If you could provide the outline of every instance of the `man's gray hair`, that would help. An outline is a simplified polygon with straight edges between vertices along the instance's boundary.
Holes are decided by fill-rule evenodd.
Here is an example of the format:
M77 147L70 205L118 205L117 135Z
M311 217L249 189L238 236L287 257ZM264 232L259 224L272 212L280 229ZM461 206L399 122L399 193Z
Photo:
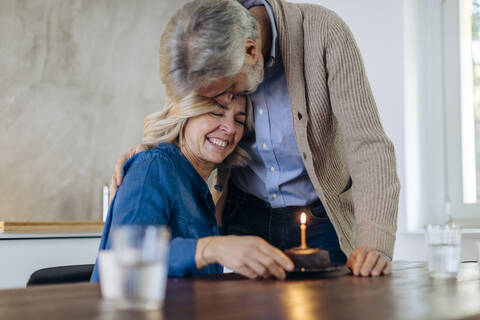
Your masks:
M241 71L245 58L245 43L247 39L257 40L258 34L258 27L256 19L239 3L235 0L195 0L184 5L169 22L162 36L160 47L160 64L161 78L167 89L167 94L174 98L180 98L196 90L207 81L220 78L233 76Z

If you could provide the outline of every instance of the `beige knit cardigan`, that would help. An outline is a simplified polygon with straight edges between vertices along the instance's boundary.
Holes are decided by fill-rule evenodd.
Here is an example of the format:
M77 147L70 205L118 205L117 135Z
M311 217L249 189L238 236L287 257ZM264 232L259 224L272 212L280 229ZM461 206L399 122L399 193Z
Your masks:
M364 246L374 248L392 257L395 239L400 184L396 172L396 164L393 145L383 130L357 45L348 27L334 12L317 5L288 3L281 0L268 0L273 9L279 35L279 41L285 69L296 140L310 179L337 233L342 250L349 256L354 248ZM218 173L211 191L219 212L223 209L229 172L223 171Z

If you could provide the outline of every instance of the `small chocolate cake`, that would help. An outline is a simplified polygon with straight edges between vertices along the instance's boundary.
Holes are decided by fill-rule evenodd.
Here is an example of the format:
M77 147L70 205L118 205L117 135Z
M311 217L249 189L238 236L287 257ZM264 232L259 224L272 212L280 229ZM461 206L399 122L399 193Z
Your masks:
M331 267L331 265L328 251L323 249L313 248L306 248L296 247L284 251L287 256L292 260L295 265L295 270L303 271L308 270L313 270Z

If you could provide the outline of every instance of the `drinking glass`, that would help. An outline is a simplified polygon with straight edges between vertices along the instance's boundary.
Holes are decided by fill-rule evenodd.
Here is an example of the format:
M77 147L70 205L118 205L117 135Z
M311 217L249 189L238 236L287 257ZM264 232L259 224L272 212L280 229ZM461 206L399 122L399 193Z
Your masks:
M150 310L160 309L163 305L166 287L166 282L168 271L168 261L167 263L170 234L168 227L164 226L138 226L130 225L116 228L113 232L112 237L112 247L117 261L120 283L120 294L117 300L119 309Z
M427 249L429 274L434 278L456 278L459 270L460 259L461 231L460 227L458 225L450 224L445 224L443 225L429 225L425 227L425 237L428 248Z
M106 299L118 299L120 295L121 290L120 285L120 279L118 267L114 252L111 250L101 250L98 255L98 261L100 284L102 297Z

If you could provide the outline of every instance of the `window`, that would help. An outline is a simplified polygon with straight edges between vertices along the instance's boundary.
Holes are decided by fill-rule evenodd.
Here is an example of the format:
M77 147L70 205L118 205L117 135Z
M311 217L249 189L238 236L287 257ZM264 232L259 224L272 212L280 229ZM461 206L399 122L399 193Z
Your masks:
M464 155L466 159L470 159L464 171L464 180L467 184L464 190L464 201L467 203L478 203L480 199L480 0L471 0L471 12L466 12L466 28L471 28L471 39L470 57L465 57L468 59L465 63L472 62L472 101L467 102L468 104L464 106L466 119L470 125L464 126L469 129L465 133L466 137L463 139L467 141L467 147L472 149L465 148ZM467 37L466 42L470 42ZM472 143L475 148L471 148ZM471 117L473 121L468 120ZM467 74L466 76L471 77Z
M480 227L480 32L480 0L442 0L443 10L443 37L444 59L443 67L444 73L444 101L446 136L446 185L446 199L451 205L450 213L454 221L466 226Z
M406 230L415 231L429 223L443 223L450 219L465 227L480 227L480 0L407 0L405 8L405 93L406 97L405 118L406 179L405 188L407 218Z

